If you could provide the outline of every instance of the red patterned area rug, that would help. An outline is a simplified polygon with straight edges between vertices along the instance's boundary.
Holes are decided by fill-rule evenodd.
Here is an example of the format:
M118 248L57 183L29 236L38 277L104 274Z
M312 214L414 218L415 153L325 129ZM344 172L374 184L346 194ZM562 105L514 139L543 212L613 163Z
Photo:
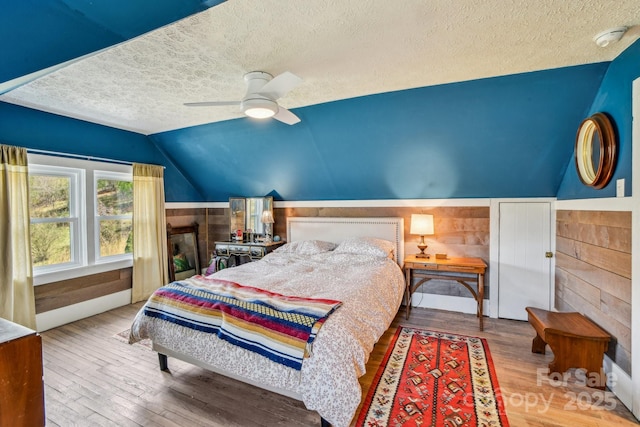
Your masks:
M509 426L489 349L485 339L424 330L400 326L376 375L355 425L364 427L401 426L444 426L448 427L471 426Z

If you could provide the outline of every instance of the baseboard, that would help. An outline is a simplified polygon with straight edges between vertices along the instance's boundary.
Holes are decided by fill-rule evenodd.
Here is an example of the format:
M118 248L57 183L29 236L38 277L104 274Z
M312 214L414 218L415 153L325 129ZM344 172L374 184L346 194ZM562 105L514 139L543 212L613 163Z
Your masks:
M41 313L36 315L36 319L37 331L40 332L82 319L119 307L127 305L131 303L131 289L119 292L90 300Z
M631 377L606 355L605 355L603 364L605 372L607 375L607 386L629 410L632 410L633 392L633 385Z
M436 309L459 312L470 314L476 314L477 310L477 306L476 302L473 298L469 298L454 296L431 294L419 292L415 292L412 296L412 307L418 307ZM490 301L485 298L483 306L483 313L488 316L490 312Z

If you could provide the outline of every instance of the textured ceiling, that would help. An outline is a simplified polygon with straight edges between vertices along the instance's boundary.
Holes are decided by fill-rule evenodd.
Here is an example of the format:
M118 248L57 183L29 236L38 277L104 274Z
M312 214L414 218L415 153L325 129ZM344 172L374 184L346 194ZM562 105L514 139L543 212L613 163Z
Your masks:
M319 0L311 2L295 0L232 0L83 59L21 86L0 96L3 101L132 131L148 134L243 117L237 106L191 108L183 106L184 102L240 100L246 91L242 77L247 71L262 70L275 75L289 70L302 78L303 83L278 102L289 109L342 99L418 87L612 60L639 37L640 5L638 0L511 0L443 0L363 1ZM596 33L621 25L632 27L619 43L601 49L592 40Z

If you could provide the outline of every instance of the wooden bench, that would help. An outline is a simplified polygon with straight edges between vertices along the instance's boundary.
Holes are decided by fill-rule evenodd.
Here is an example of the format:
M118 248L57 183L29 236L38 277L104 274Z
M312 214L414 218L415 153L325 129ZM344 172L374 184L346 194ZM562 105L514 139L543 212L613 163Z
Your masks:
M554 359L549 365L549 374L566 372L570 368L585 368L588 381L586 385L604 390L607 380L602 368L604 354L608 348L608 343L612 337L589 319L577 312L552 312L532 307L525 307L528 314L528 320L535 330L537 334L532 343L532 352L541 354L545 354L545 347L547 343L554 354Z

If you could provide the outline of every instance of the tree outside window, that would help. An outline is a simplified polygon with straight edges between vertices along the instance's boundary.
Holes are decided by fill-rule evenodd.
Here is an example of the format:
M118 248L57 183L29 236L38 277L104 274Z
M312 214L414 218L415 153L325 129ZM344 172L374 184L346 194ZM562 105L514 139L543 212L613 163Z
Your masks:
M132 253L132 223L133 201L133 182L120 179L112 176L103 178L101 173L96 180L96 220L99 232L99 257L105 257Z
M30 231L33 263L34 267L71 263L75 261L72 248L72 237L76 232L77 220L73 190L74 174L61 171L56 175L36 174L29 174L29 191L31 226Z

